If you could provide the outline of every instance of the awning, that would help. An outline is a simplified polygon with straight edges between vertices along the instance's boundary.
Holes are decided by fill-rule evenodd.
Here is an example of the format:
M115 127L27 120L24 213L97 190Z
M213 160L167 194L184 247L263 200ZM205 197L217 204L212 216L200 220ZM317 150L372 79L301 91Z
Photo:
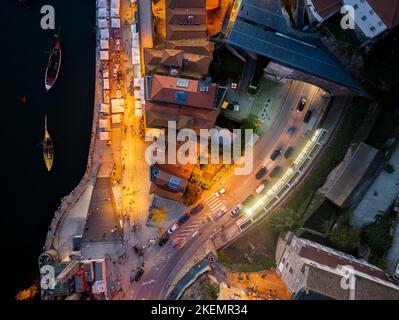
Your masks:
M140 64L140 49L138 48L132 48L132 56L133 64Z
M143 115L143 110L141 109L135 109L135 116L138 117L142 117Z
M120 8L120 0L112 0L111 3L111 8L119 9L118 10L119 12Z
M144 81L143 78L134 78L134 87L140 87L140 88L144 85Z

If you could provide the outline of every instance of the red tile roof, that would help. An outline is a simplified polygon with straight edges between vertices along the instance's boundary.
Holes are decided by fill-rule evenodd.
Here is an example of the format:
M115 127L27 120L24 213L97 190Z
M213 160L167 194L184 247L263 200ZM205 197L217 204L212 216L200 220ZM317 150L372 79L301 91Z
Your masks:
M219 85L212 83L209 88L209 91L205 92L198 91L199 81L195 80L187 80L188 85L185 87L177 86L177 82L179 78L158 75L154 75L151 82L150 97L151 100L170 103L176 103L196 107L211 108L211 109L215 108L216 93ZM175 101L175 96L177 92L184 92L186 96L186 101L184 102Z
M367 0L370 5L376 12L380 18L381 18L388 29L391 29L399 25L399 0Z

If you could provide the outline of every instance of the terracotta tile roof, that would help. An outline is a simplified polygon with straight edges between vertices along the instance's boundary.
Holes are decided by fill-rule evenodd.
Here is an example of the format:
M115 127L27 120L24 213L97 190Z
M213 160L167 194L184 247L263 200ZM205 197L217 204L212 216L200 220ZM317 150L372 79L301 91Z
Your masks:
M167 20L166 22L169 24L177 24L175 25L183 24L187 25L188 21L188 16L192 16L194 18L193 19L192 23L196 25L199 24L206 24L206 12L205 8L177 8L173 9L168 9Z
M150 99L156 101L171 103L175 103L189 106L207 108L215 108L215 104L218 85L213 83L211 83L207 92L200 92L198 88L199 86L199 81L185 79L187 87L181 86L178 85L179 78L158 75L154 75L152 78L150 92Z
M169 121L176 121L178 129L185 128L193 128L198 134L200 129L209 129L213 128L219 113L219 110L212 109L198 108L165 103L155 103L147 100L146 105L146 110L145 114L146 124L147 128L163 128L167 127Z
M342 4L342 0L311 0L315 8L315 9L320 16L325 19L338 12L341 8Z
M203 55L207 55L211 56L213 53L214 47L214 43L209 41L205 38L201 38L203 39L189 39L179 40L167 41L167 48L170 49L179 49L183 50L188 53Z
M171 24L167 26L167 41L179 40L196 39L206 38L207 36L207 26L205 25L179 25Z
M399 0L367 0L370 5L376 12L380 18L381 18L388 29L391 29L399 25Z
M164 64L165 65L177 67L182 67L184 56L184 52L181 50L164 50L163 49L160 63Z
M209 56L186 53L181 50L160 49L156 49L144 48L144 63L146 66L146 73L153 71L157 73L165 74L169 74L169 66L172 66L181 68L181 74L184 75L194 76L195 78L199 78L208 74L210 64L212 60ZM162 69L161 63L167 67ZM159 72L155 70L158 66Z

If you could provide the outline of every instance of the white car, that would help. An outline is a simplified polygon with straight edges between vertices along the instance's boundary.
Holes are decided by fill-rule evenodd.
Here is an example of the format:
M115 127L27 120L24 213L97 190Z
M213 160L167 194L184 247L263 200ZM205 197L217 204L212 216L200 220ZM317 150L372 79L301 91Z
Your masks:
M264 183L262 183L255 189L257 190L255 190L257 194L259 194L263 191L265 187Z
M227 211L228 211L226 207L222 207L218 212L211 214L210 218L215 222L219 219L224 215L225 215Z
M171 235L175 232L174 231L180 226L176 223L172 225L167 231L168 234Z
M242 204L238 204L230 213L230 216L233 217L237 216L240 212L241 214L242 208L243 210L243 206Z
M222 196L226 191L226 190L227 189L224 188L220 189L220 190L216 192L215 196L218 197Z

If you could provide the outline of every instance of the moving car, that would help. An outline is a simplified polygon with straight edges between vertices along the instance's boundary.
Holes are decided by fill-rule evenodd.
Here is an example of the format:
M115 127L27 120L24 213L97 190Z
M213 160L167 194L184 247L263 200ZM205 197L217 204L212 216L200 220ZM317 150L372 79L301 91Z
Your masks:
M204 205L202 204L200 204L198 205L192 209L191 209L190 213L191 215L195 215L204 209Z
M242 204L239 204L230 212L230 216L233 217L234 217L241 213L243 208L244 208Z
M167 231L168 234L171 235L175 232L174 231L180 226L176 223L174 223Z
M226 191L226 190L227 189L224 188L220 189L220 190L216 192L215 196L218 197L222 196Z
M263 166L257 173L256 175L256 179L260 179L264 177L264 176L267 172L267 168Z
M301 99L297 107L297 112L302 112L304 109L306 105L307 101L304 97L303 99Z
M183 215L177 220L177 224L181 225L185 223L191 216L189 213L187 213Z
M281 153L281 150L280 149L276 149L272 154L270 158L273 162L274 161L279 157L280 157Z
M145 271L141 268L139 268L138 271L137 271L134 279L136 282L140 280L144 272Z
M289 136L290 134L290 136L294 135L295 131L296 133L296 127L290 127L287 132Z
M304 123L308 123L310 120L312 116L312 112L313 114L312 110L309 110L306 114L303 121Z

